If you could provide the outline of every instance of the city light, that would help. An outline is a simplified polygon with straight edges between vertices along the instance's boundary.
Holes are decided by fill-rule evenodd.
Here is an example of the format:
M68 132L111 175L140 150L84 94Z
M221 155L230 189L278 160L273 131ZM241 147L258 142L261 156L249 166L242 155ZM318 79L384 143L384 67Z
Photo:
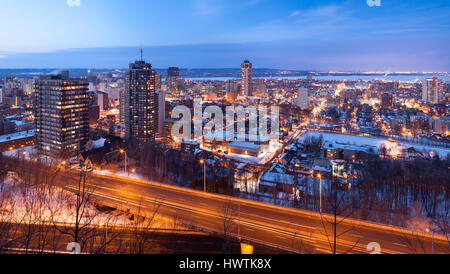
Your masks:
M448 17L450 1L402 3L395 1L310 1L177 1L109 1L107 7L81 0L61 0L60 5L43 1L30 6L7 0L0 4L6 33L0 43L0 254L193 254L185 257L162 256L155 264L151 255L144 264L150 272L160 266L185 272L263 272L270 268L279 273L307 270L303 254L450 254L448 242L448 176L450 168L450 67ZM288 258L289 270L280 270L283 262L273 254L296 254ZM353 267L347 256L339 257L340 266ZM324 256L314 270L326 265L335 266ZM83 257L71 256L78 265L84 266ZM97 265L119 265L120 261L113 261Z

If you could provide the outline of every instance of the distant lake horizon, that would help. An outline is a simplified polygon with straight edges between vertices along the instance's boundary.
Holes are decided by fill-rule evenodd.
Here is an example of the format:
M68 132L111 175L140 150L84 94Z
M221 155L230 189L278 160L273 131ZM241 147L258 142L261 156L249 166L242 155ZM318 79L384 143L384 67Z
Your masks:
M346 80L350 81L365 80L380 80L385 79L384 76L376 75L332 75L330 76L313 76L313 79L326 80ZM441 80L445 82L450 82L450 76L442 76L420 75L388 75L385 80L398 81L409 81L407 82L416 81L422 81L429 78L436 77ZM197 81L221 81L234 80L238 80L241 78L233 77L185 77L184 79L188 80ZM253 77L253 79L263 79L268 80L272 78L273 79L293 80L298 79L306 79L306 76L274 76L272 77Z

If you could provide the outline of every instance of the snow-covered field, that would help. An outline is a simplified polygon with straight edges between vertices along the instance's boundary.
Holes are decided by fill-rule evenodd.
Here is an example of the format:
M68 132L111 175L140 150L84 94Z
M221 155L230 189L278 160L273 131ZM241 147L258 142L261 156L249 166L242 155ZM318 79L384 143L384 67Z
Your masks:
M76 196L72 193L63 190L58 188L49 188L44 186L38 187L32 186L24 182L17 174L10 172L4 181L0 183L0 203L1 207L0 214L0 221L15 223L59 223L68 225L74 224L76 219L75 213ZM101 212L91 204L87 204L82 215L87 217L82 219L80 223L87 223L93 225L99 225L126 226L132 224L128 216L121 211ZM157 215L151 228L162 229L173 228L173 224L167 219Z
M224 154L220 154L224 157L235 160L247 163L254 164L263 165L265 164L272 159L278 150L282 148L282 144L279 142L270 142L270 145L268 145L264 146L263 151L258 157L256 157L248 155L236 154L232 153ZM202 147L202 149L209 151L211 151L207 149Z
M322 136L324 141L344 143L345 144L363 145L367 145L374 146L378 148L383 144L389 147L391 145L387 138L379 137L371 137L341 134L320 132L308 132L299 137L303 140L309 136L317 137ZM396 141L400 149L406 149L412 147L421 152L425 154L429 154L431 152L437 153L441 158L446 158L450 153L450 149L429 146Z

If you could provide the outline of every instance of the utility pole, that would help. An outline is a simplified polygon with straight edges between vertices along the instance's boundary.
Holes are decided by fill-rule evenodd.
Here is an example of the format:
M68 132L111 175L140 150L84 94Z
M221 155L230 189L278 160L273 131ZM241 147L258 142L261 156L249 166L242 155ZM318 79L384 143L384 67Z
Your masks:
M125 151L125 170L127 173L128 176L129 174L127 166L127 154Z
M322 177L320 173L319 173L318 177L320 181L320 186L319 184L320 192L320 213L322 213Z
M129 174L128 170L127 169L127 154L125 150L123 149L121 149L120 152L120 154L124 154L124 171Z
M239 217L238 222L238 240L241 241L240 232L240 214L241 216L240 207L240 198L239 196L238 211L238 219Z
M206 162L204 160L200 160L200 163L203 164L204 168L203 174L204 180L203 179L204 183L204 192L206 192Z
M206 192L206 162L204 165L204 192Z

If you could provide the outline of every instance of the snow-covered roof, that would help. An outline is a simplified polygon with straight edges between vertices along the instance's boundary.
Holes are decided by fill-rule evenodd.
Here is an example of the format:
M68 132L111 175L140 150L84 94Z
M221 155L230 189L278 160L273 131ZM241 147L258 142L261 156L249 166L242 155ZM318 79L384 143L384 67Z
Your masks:
M200 145L200 143L198 142L184 140L182 143L189 145Z
M343 143L335 142L330 142L326 141L323 146L324 148L329 149L340 149L358 151L362 151L368 153L374 154L378 154L379 152L378 148L374 146L366 145L347 144Z
M35 134L34 130L30 130L26 131L18 132L11 134L5 135L1 135L0 138L0 143L8 141L16 140L25 138L29 137L33 137Z
M242 149L259 150L261 146L250 142L239 141L235 141L228 144L228 147L233 147Z
M283 173L287 170L287 167L281 163L279 162L275 162L277 163L274 163L270 169L270 172Z
M203 152L205 150L199 149L195 149L194 151L194 155L197 155Z
M34 123L30 121L25 121L15 120L12 122L14 122L16 126L26 125L30 125L34 124Z
M331 172L331 169L317 165L315 165L313 169L314 171L323 172Z
M273 183L279 183L290 184L294 184L294 176L289 174L281 173L267 172L263 174L260 180L261 182L259 183L268 183L266 182Z
M104 147L106 139L102 138L101 138L98 140L93 141L93 142L95 146L95 148L100 148Z
M248 140L258 142L265 142L269 141L269 137L265 136L254 135L244 134L233 134L233 139L236 138L239 140ZM222 140L227 140L226 131L218 131L214 132L208 132L210 133L204 135L204 139L211 140L220 138L220 137L222 133Z

